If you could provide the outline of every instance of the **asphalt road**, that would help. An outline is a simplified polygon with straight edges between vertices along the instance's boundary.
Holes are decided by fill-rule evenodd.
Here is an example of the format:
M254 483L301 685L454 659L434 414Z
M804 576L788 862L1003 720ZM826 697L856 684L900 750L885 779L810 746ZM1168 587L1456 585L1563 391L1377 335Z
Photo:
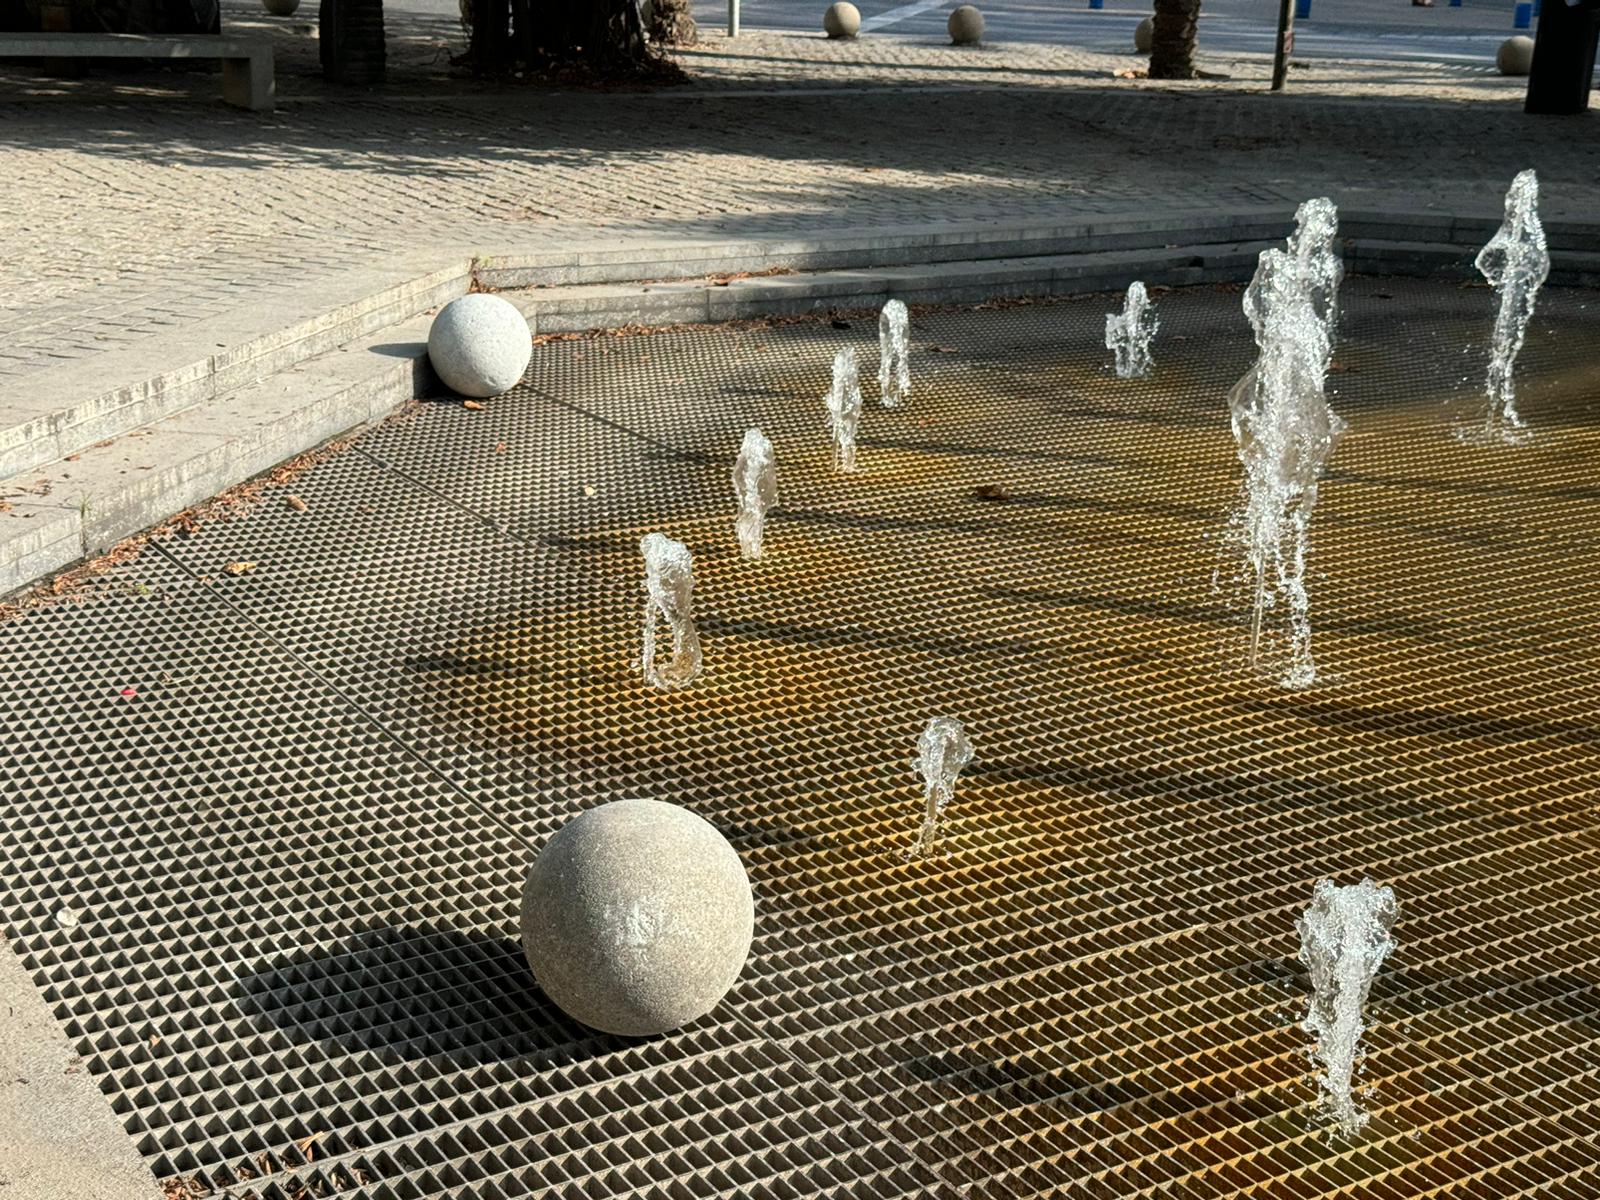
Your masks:
M1500 42L1513 34L1514 0L1463 0L1462 7L1448 8L1448 0L1438 0L1434 8L1415 7L1407 0L1312 0L1311 17L1296 21L1296 57L1330 57L1442 63L1493 71L1493 55ZM1104 9L1090 10L1087 0L982 0L988 41L1064 44L1100 51L1120 52L1131 49L1134 28L1151 10L1149 5L1108 0ZM1271 52L1278 10L1273 0L1206 0L1200 25L1203 48L1214 56L1248 51ZM956 0L856 0L863 17L863 34L946 41L945 21ZM818 33L826 0L741 0L742 24L746 29ZM714 30L726 27L726 0L696 0L694 13L701 26Z

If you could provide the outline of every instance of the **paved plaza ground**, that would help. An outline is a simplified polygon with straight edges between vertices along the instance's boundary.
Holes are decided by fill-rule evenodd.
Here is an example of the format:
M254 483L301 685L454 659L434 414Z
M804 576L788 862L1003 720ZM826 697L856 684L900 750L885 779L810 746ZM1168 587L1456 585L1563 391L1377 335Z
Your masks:
M176 344L206 345L231 316L289 321L316 309L331 283L350 288L448 252L528 250L588 241L770 232L1286 202L1325 192L1344 205L1377 200L1402 208L1492 211L1515 170L1539 168L1550 213L1585 213L1600 166L1600 143L1584 119L1525 118L1520 83L1461 66L1319 60L1294 73L1289 95L1267 96L1264 53L1213 54L1205 65L1231 78L1171 86L1115 77L1139 65L1134 54L1018 42L961 51L925 37L876 37L850 43L759 33L731 41L709 27L703 45L679 56L692 81L684 87L624 92L493 88L451 77L447 60L461 45L459 23L439 15L394 13L390 86L368 92L331 89L315 78L315 42L289 21L230 7L228 28L275 37L280 61L280 107L265 117L220 107L211 75L162 73L53 83L16 66L0 74L0 141L8 202L0 211L0 377L54 389L74 381L73 367L113 349L131 377L148 360L153 375Z

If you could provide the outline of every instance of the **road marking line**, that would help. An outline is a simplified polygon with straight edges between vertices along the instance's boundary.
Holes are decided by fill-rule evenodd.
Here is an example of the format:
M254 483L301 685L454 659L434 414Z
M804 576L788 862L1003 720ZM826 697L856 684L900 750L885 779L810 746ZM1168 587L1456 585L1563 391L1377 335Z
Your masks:
M894 24L934 8L942 6L948 0L915 0L915 2L897 7L863 20L860 26L860 32L868 32Z

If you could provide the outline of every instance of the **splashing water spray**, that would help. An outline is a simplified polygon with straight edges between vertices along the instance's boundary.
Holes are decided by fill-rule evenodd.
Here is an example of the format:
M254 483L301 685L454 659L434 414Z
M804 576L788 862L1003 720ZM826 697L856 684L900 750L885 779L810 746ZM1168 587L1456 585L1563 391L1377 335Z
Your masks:
M1488 408L1485 428L1466 432L1466 437L1514 443L1524 439L1525 424L1516 409L1513 371L1539 291L1549 273L1550 259L1542 226L1537 215L1538 183L1534 170L1525 170L1515 177L1506 195L1504 223L1476 257L1475 267L1499 293L1499 306L1493 332L1491 357L1486 382Z
M859 381L856 352L853 347L846 346L838 351L833 362L832 385L825 398L829 426L833 436L835 470L844 473L854 472L856 468L856 435L862 408L862 397Z
M941 814L952 798L956 779L973 757L973 749L960 720L942 715L931 719L918 740L918 770L924 782L925 807L922 825L907 856L910 860L926 856L934 852Z
M879 327L880 358L878 379L882 406L888 408L898 407L909 398L911 387L909 360L909 316L905 304L896 298L885 303L880 315Z
M702 667L701 648L692 615L693 569L692 555L684 544L658 533L650 533L641 538L640 547L645 563L642 669L645 681L653 687L669 690L687 686L696 678ZM664 666L657 663L656 642L658 622L663 622L671 632L672 654Z
M762 557L765 513L777 500L776 467L772 444L759 429L753 428L746 432L733 469L733 488L739 506L735 524L743 557L757 561Z
M1342 257L1335 247L1338 227L1336 206L1327 197L1304 201L1297 209L1295 230L1287 242L1288 252L1294 260L1305 286L1313 312L1325 328L1330 354L1334 345L1338 315L1338 291L1344 275Z
M1300 242L1301 229L1286 250L1262 251L1254 278L1244 294L1244 310L1253 327L1259 351L1257 362L1229 393L1232 427L1244 473L1241 502L1230 522L1226 544L1244 560L1244 575L1253 591L1249 661L1259 670L1266 614L1282 610L1286 653L1279 675L1281 685L1300 689L1316 682L1305 575L1310 520L1323 467L1346 424L1327 405L1323 387L1331 358L1330 325L1336 311L1336 288L1340 273ZM1331 249L1334 216L1312 210L1327 221L1327 244Z
M1362 1053L1359 1042L1364 1031L1363 1010L1379 967L1395 947L1390 931L1398 913L1393 891L1366 878L1356 885L1341 887L1326 879L1316 883L1311 904L1296 925L1301 939L1300 960L1309 972L1312 991L1304 1027L1316 1038L1311 1055L1320 1068L1317 1078L1322 1094L1322 1105L1345 1137L1355 1136L1370 1118L1357 1102L1352 1079Z
M1128 286L1123 311L1119 314L1107 314L1105 320L1105 346L1115 354L1115 372L1119 379L1143 378L1149 374L1153 365L1151 343L1159 324L1154 307L1149 301L1144 283L1136 281Z

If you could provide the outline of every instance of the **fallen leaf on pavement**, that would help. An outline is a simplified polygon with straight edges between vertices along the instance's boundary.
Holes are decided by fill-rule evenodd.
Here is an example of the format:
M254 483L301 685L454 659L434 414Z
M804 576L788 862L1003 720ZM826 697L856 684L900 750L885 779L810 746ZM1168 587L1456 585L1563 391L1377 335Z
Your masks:
M465 409L477 411L486 408L483 404L475 400L467 400L462 404Z
M286 498L286 504L292 509L297 512L303 513L308 511L308 506L304 500L295 495L291 495Z
M974 498L982 500L1003 502L1012 498L1012 494L1004 485L991 483L980 485L974 488L973 493Z
M254 561L240 561L227 564L225 568L226 572L232 575L238 576L253 571L257 565Z

